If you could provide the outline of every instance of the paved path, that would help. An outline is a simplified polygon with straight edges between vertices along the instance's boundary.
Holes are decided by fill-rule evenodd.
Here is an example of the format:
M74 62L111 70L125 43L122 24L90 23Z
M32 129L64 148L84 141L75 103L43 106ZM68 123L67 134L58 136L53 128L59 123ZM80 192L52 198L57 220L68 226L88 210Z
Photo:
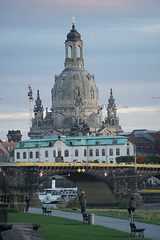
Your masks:
M106 217L95 215L95 225L98 225L106 227L115 229L126 232L130 233L130 231L129 220L125 220L121 219ZM144 234L145 238L148 238L154 240L160 240L160 226L156 225L139 222L135 222L137 228L145 228ZM56 216L66 218L75 220L82 221L82 217L81 213L65 212L66 211L53 210L52 212L52 216ZM42 214L42 210L38 208L30 208L29 211L30 213L41 214Z

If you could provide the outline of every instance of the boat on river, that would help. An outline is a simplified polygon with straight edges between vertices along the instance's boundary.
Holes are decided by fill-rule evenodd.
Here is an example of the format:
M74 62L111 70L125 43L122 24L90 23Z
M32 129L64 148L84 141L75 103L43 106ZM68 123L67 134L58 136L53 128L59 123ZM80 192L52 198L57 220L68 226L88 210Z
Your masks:
M48 188L44 189L44 191L43 192L39 192L39 198L43 205L44 204L56 204L62 200L67 201L68 201L77 197L78 191L77 192L77 187L73 188Z

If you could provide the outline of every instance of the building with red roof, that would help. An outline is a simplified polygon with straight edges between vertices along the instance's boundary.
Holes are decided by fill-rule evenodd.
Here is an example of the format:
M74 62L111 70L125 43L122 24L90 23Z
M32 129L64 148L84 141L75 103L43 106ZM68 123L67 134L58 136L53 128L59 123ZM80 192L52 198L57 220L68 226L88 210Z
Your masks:
M148 156L160 156L160 131L156 131L144 129L140 129L142 130L134 130L130 133L127 134L131 142L135 144L136 150L136 155L139 156L147 155ZM126 134L125 135L126 137Z
M16 145L17 147L18 142L6 142L0 141L0 162L13 162L14 156L14 149Z

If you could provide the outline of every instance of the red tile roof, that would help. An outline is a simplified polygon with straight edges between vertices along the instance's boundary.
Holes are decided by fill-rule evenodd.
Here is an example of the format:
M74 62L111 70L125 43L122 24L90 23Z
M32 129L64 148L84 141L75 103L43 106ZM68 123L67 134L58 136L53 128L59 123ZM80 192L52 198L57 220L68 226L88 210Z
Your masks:
M10 146L14 147L17 146L18 142L2 142L3 146L6 147Z

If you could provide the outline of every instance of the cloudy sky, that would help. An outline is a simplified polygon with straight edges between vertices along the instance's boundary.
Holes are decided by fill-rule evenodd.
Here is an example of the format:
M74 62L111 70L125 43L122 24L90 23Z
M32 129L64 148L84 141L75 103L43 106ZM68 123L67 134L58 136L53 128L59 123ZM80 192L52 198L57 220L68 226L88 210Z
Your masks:
M84 44L83 53L85 64L85 69L90 73L95 75L96 84L99 89L99 105L108 103L110 88L112 88L116 102L120 119L120 124L125 132L130 130L146 128L152 130L160 130L160 99L153 98L151 96L160 97L160 0L83 0L79 1L67 0L0 0L0 113L0 139L7 140L6 136L9 130L21 130L23 135L23 139L27 138L27 133L29 129L29 114L28 83L32 87L34 99L38 88L40 91L40 95L42 99L44 108L51 108L51 92L54 82L54 74L59 75L64 68L65 49L64 44L66 37L72 26L72 16L75 16L75 24L76 28L81 35Z

